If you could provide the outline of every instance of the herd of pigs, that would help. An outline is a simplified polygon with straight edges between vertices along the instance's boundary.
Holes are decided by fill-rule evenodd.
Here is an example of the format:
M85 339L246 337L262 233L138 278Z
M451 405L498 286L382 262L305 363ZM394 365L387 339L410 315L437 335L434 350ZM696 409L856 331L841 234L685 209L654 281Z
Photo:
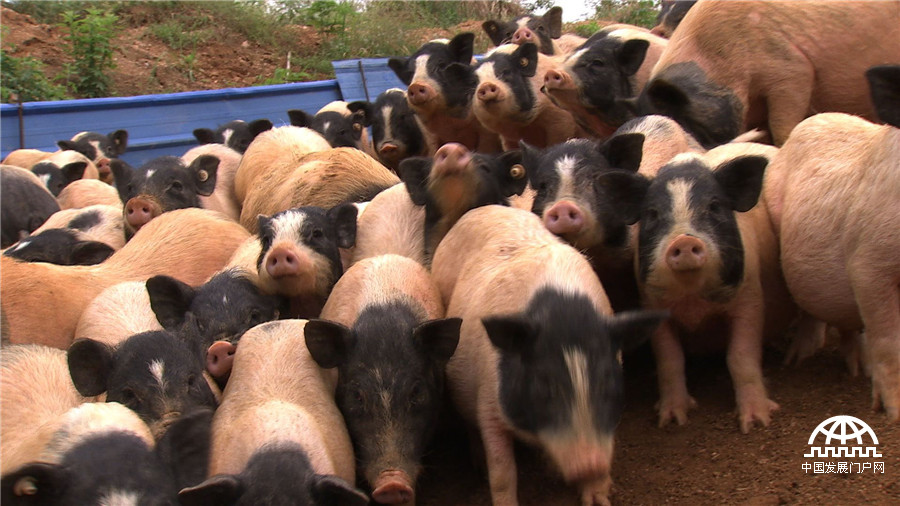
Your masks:
M475 61L472 32L426 43L409 57L392 58L389 65L409 88L386 90L375 102L331 103L314 115L292 109L290 126L238 121L194 132L201 144L179 157L159 157L136 169L117 158L127 147L128 132L78 134L55 153L15 150L2 165L2 500L4 504L96 505L322 505L409 504L446 395L481 447L493 504L517 504L516 439L539 447L587 505L609 504L614 433L623 405L623 370L631 350L649 341L658 364L658 424L685 423L695 403L686 386L685 353L724 350L733 384L740 432L769 423L779 404L767 395L761 362L764 343L792 329L787 361L803 360L824 345L828 326L836 329L850 369L871 375L873 404L894 422L900 418L900 2L665 2L655 30L614 24L585 39L561 32L561 8L541 16L483 23L497 47Z

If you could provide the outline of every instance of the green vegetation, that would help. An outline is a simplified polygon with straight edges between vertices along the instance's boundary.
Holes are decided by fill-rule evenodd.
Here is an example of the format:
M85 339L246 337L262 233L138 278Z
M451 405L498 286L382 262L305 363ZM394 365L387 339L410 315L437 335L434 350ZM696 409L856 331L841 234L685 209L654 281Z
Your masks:
M595 17L601 19L651 28L656 25L656 19L659 9L659 2L656 0L593 0L596 12Z
M83 12L67 11L62 13L62 24L68 32L64 38L68 43L65 49L68 55L73 58L73 63L67 65L67 82L76 94L92 98L107 96L111 80L107 72L115 67L111 40L115 31L116 15L99 9L90 8Z
M66 98L65 87L54 84L44 75L42 64L34 58L28 57L19 58L9 55L6 51L0 50L0 90L0 100L5 103L14 102L42 101L51 100L61 100Z

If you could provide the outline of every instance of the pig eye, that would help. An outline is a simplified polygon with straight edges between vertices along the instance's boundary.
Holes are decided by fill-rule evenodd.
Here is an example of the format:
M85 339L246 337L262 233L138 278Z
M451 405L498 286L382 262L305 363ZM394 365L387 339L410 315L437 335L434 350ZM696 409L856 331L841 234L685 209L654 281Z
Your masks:
M323 231L320 229L314 229L311 234L312 239L319 239L323 237L324 235Z
M249 315L248 318L248 322L249 324L254 326L260 323L262 319L262 315L261 314L258 310L252 310Z
M541 33L543 33L545 30L544 26L540 25L537 27L537 31Z
M122 404L129 405L134 403L137 401L137 397L133 389L129 387L124 387L121 392Z
M599 59L596 59L591 62L590 67L593 69L600 69L605 67L606 66L604 61Z
M659 215L658 211L653 208L649 208L645 213L645 220L651 222L655 221L658 219Z
M196 381L196 376L192 374L193 375L189 375L187 379L187 384L189 387L193 387Z
M168 191L180 193L183 189L183 185L181 182L177 181L172 181L167 189L167 191Z
M713 201L708 204L708 211L711 213L717 213L721 211L721 206L718 201Z

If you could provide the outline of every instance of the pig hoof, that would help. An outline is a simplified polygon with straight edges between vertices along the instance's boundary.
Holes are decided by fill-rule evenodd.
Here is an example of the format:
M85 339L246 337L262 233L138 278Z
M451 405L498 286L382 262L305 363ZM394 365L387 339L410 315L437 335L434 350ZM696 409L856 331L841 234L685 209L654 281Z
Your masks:
M610 492L612 481L608 474L606 476L590 482L583 482L581 488L581 500L582 506L612 506L608 497Z
M767 427L771 420L771 413L779 409L779 405L764 396L757 401L747 402L743 403L739 411L740 426L742 433L747 434L755 421L759 421L762 425Z
M873 372L873 388L872 397L873 401L872 408L877 411L879 408L883 408L890 422L895 422L900 421L900 391L896 388L891 388L878 381L878 374Z
M684 425L688 420L687 412L697 406L696 400L689 396L683 398L663 399L656 405L659 413L659 428L664 427L673 420L679 425Z

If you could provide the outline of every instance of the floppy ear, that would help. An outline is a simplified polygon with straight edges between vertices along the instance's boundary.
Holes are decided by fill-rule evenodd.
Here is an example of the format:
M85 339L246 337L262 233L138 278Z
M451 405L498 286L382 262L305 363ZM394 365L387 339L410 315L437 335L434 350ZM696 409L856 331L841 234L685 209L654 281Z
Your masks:
M116 187L120 194L124 193L125 188L131 179L134 169L128 164L121 159L115 158L110 161L110 169L114 176Z
M882 65L869 68L865 74L870 86L872 100L879 118L886 123L900 129L900 65Z
M600 175L594 182L603 189L615 208L622 216L623 220L626 224L631 225L639 221L642 204L645 196L650 185L650 181L643 176L639 174L622 171L612 171Z
M76 389L82 396L89 397L97 396L107 391L108 379L114 364L115 349L111 346L92 339L81 338L74 341L67 350L67 359L70 375Z
M559 6L554 6L543 15L543 19L546 24L550 38L556 39L560 37L562 33L562 15L563 9Z
M601 154L606 158L612 167L626 170L637 173L642 159L642 149L645 138L644 134L640 133L628 133L626 134L615 135L600 145L599 149Z
M197 188L198 195L205 196L211 195L215 189L217 177L217 170L220 162L219 158L211 155L203 155L196 158L188 167L189 172L193 175Z
M408 86L410 83L414 73L407 69L408 58L390 58L388 61L388 65L394 72L397 76L399 80Z
M202 408L182 416L169 427L157 444L156 451L164 463L172 470L178 488L200 483L207 475L211 442L211 427L214 410L207 408Z
M65 493L72 479L69 473L61 465L38 462L33 462L6 474L0 480L0 502L5 505L28 505L59 504Z
M765 169L769 161L765 156L742 156L726 162L717 167L713 173L715 178L733 203L733 209L738 212L747 212L757 204L762 188Z
M292 109L287 111L290 120L291 126L304 127L310 127L313 121L314 116L309 114L302 110L298 109Z
M62 150L76 150L77 152L77 147L76 143L70 140L61 140L57 142L57 146Z
M110 157L116 157L124 153L127 148L129 136L127 130L119 129L107 135L113 146L112 152L109 153Z
M500 179L501 189L504 197L509 197L513 195L521 195L527 186L528 178L527 171L523 163L523 156L521 150L515 149L502 153L499 157L499 161L506 171L505 176Z
M640 39L632 39L625 42L622 48L617 52L616 57L617 61L622 68L624 73L629 76L636 74L639 69L644 62L649 45L648 41Z
M226 506L235 505L245 491L245 487L239 477L232 475L218 474L207 479L198 485L182 489L178 494L180 506L206 506L211 505Z
M690 104L690 99L681 88L663 79L658 79L651 82L646 89L647 96L656 111L664 113L675 113L681 111Z
M370 503L368 496L351 485L342 479L332 475L323 475L315 474L311 480L311 494L317 506L366 506Z
M444 318L427 321L421 324L414 329L413 334L414 341L423 348L427 355L438 362L445 362L449 360L455 351L458 344L462 319L460 318Z
M669 317L669 311L651 311L637 310L622 312L610 317L609 325L611 340L615 351L621 350L626 353L635 349L648 340L661 323Z
M252 138L254 138L263 132L272 129L274 125L270 120L264 118L255 120L249 123L248 127Z
M358 209L353 203L345 203L331 209L326 213L334 224L338 246L345 249L352 248L355 244L357 229L357 221Z
M304 327L304 338L310 354L320 367L327 369L340 366L346 362L349 352L355 346L355 338L350 329L339 323L318 319L310 319Z
M474 53L474 42L475 34L471 32L462 32L453 37L450 41L448 45L453 61L465 64L470 64Z
M533 77L536 73L538 61L538 48L536 44L528 42L529 43L522 44L512 54L512 60L522 74L527 77Z
M70 265L95 265L101 263L111 256L115 251L112 247L105 243L97 241L79 241L73 247L70 257Z
M215 132L208 128L199 128L192 131L194 136L197 140L199 144L211 144L215 143Z
M498 46L502 44L504 37L501 24L496 20L491 19L482 23L482 27L485 32L495 46Z
M146 289L148 293L151 307L161 325L167 330L173 331L184 325L185 317L196 294L196 290L190 286L172 277L164 275L158 275L147 279L146 284Z
M482 318L482 323L492 344L501 351L512 354L525 355L532 350L540 329L529 320L520 315L510 315L508 316L498 316Z
M87 166L87 162L83 161L79 161L77 162L73 162L66 165L61 168L66 184L68 184L83 177L85 170Z
M422 206L426 204L427 198L427 182L432 166L433 158L425 157L410 157L401 161L398 167L398 174L401 180L405 185L412 201L415 205Z
M347 104L347 108L356 116L357 114L361 118L363 126L371 126L374 113L374 107L372 103L365 101L354 101Z

